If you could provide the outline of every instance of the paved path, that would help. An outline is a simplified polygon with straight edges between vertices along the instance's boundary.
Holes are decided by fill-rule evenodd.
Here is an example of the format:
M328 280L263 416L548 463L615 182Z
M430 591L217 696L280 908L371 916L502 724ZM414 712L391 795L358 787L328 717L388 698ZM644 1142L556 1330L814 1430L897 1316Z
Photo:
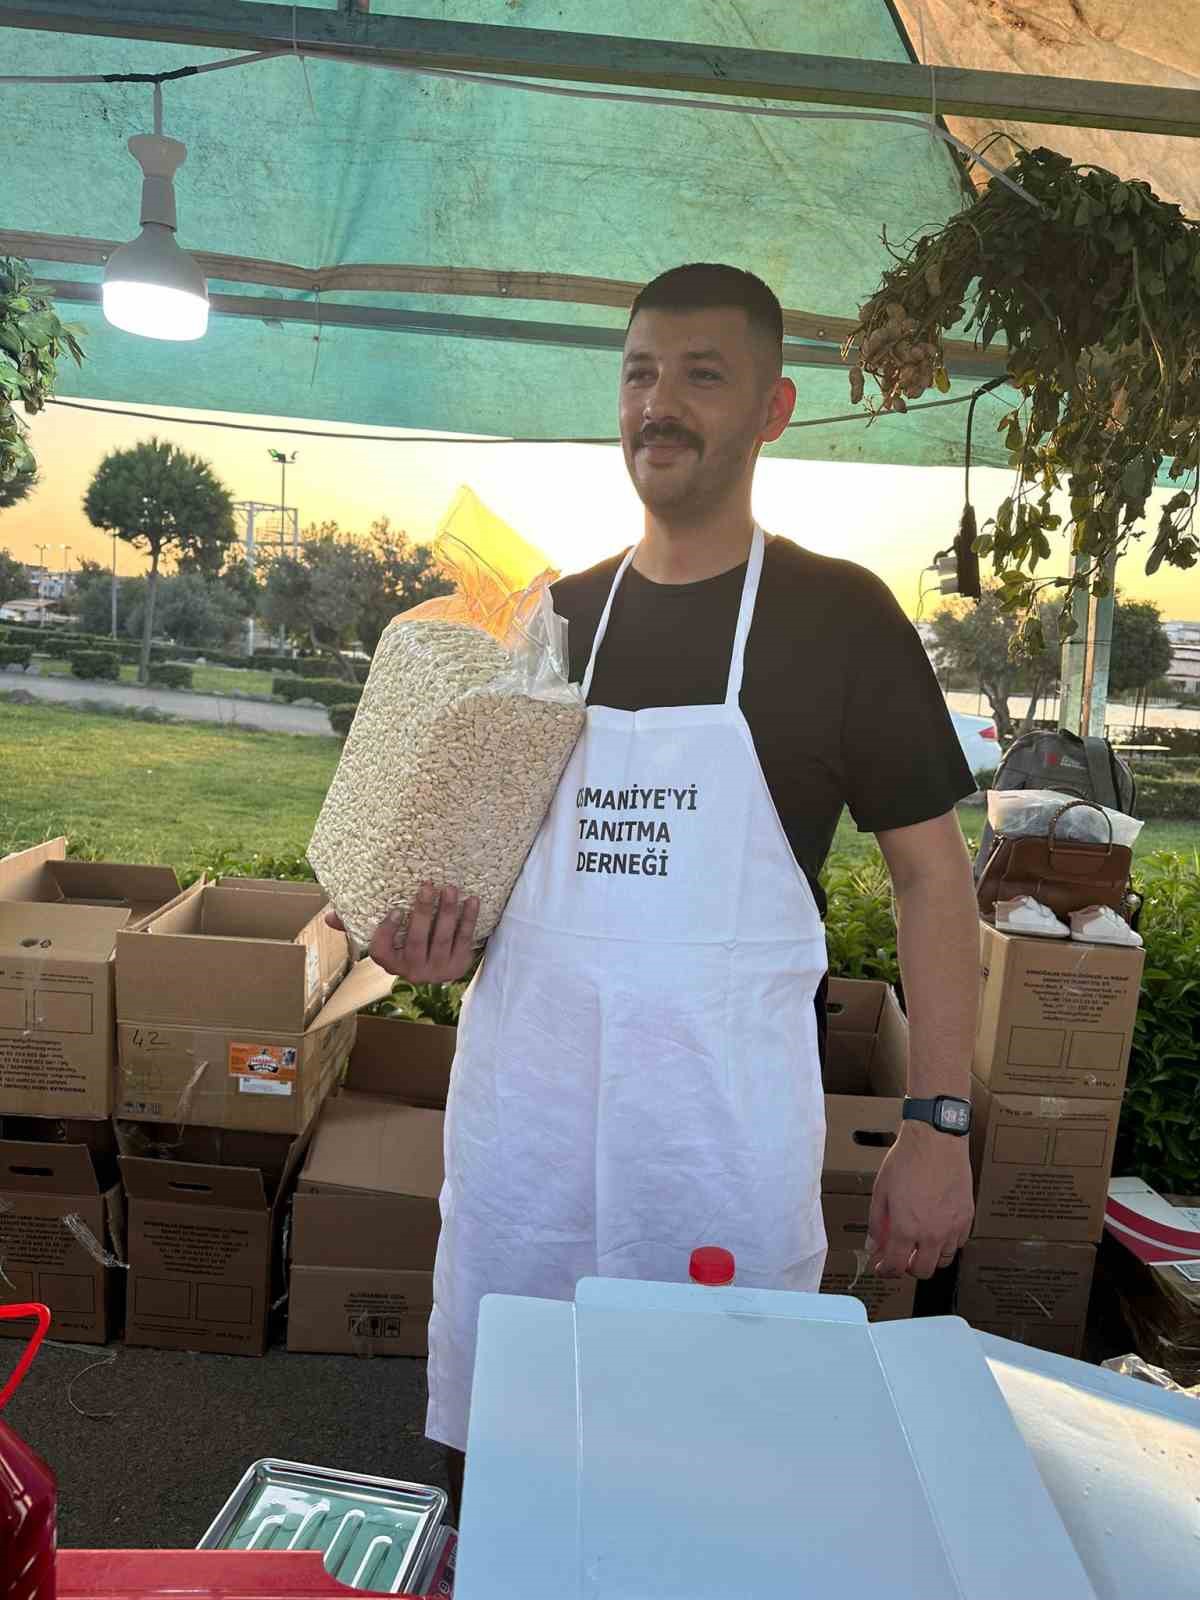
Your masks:
M91 700L133 708L151 707L184 720L218 723L229 726L249 726L266 731L330 737L332 731L325 710L232 698L224 696L122 685L57 676L44 677L12 670L0 670L0 692L22 689L39 698L64 703Z

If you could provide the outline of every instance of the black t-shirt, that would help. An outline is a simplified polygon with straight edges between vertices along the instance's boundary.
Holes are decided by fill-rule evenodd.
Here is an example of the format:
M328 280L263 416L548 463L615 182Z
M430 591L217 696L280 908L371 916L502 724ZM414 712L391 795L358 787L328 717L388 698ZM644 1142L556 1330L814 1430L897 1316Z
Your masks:
M975 788L939 686L916 633L886 586L868 571L849 562L818 556L783 538L770 538L746 652L741 702L778 815L823 913L825 902L817 881L844 805L863 832L879 832L939 817ZM589 693L590 703L626 710L723 702L746 565L711 579L684 585L658 585L629 568L618 592ZM554 585L555 610L567 620L572 681L581 682L620 557Z

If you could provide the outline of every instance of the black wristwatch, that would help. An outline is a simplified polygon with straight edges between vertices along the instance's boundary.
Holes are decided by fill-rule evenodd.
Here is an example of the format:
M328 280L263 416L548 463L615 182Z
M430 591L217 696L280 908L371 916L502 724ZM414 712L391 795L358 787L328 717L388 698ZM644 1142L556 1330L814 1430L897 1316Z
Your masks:
M923 1121L930 1124L938 1131L962 1137L971 1131L972 1109L969 1101L951 1096L939 1096L931 1099L905 1098L902 1111L903 1120Z

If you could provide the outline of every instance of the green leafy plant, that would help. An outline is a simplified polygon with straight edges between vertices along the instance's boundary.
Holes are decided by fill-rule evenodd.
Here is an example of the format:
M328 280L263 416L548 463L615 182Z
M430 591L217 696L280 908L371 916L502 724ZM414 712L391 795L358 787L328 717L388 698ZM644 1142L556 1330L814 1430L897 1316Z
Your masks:
M0 668L19 666L24 670L28 668L31 662L33 653L31 647L14 645L0 645Z
M1200 1182L1200 1064L1197 1059L1197 1041L1200 1037L1200 852L1189 856L1160 854L1148 857L1146 875L1139 885L1145 901L1140 926L1146 947L1146 960L1119 1136L1117 1171L1134 1173L1164 1192L1195 1193Z
M469 983L469 977L460 982L444 985L415 985L398 979L390 995L366 1008L368 1014L420 1023L457 1026L461 1010L462 1000Z
M0 491L13 484L2 503L12 503L12 497L21 498L35 482L36 462L15 409L18 404L30 415L41 411L52 393L57 365L64 352L78 364L82 363L81 329L60 321L49 298L36 291L28 263L16 257L0 257Z
M180 880L186 888L196 881L203 872L210 877L244 877L315 883L315 873L303 854L240 853L233 850L220 850L179 869Z
M357 711L357 703L347 703L330 706L328 710L328 715L331 727L336 734L343 739L347 737Z
M850 978L878 979L895 984L900 980L890 878L882 857L875 851L863 861L848 863L832 859L822 877L827 897L826 932L829 968L832 975Z
M120 672L120 657L116 652L95 650L75 650L69 654L72 675L80 679L95 680L119 680Z
M1161 466L1183 485L1163 509L1145 567L1152 574L1163 562L1188 569L1200 558L1200 540L1192 529L1200 461L1200 227L1148 188L1046 149L1020 150L1005 174L1021 193L996 180L974 204L895 258L844 347L852 355L851 394L861 400L868 373L879 385L878 411L902 411L931 386L948 390L943 335L963 323L985 349L1001 334L1007 341L1009 378L1023 398L999 423L1018 482L975 549L990 556L1009 605L1026 613L1031 645L1038 630L1035 599L1048 584L1107 593L1113 560L1136 538ZM1039 578L1036 568L1052 554L1048 535L1062 525L1050 496L1064 486L1070 495L1067 529L1082 570L1070 578Z

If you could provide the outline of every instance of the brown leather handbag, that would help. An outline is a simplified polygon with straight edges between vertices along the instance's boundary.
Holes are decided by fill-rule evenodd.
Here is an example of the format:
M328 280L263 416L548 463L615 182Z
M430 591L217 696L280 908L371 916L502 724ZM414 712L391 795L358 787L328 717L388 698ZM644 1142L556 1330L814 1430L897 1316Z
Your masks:
M1023 836L997 835L977 887L980 910L988 918L994 917L996 902L1027 895L1048 906L1061 919L1090 905L1105 905L1125 916L1132 856L1130 847L1113 844L1111 820L1107 818L1110 840L1105 844L1057 840L1056 829L1064 813L1076 806L1090 806L1104 814L1101 808L1079 799L1067 801L1052 818L1047 836Z

